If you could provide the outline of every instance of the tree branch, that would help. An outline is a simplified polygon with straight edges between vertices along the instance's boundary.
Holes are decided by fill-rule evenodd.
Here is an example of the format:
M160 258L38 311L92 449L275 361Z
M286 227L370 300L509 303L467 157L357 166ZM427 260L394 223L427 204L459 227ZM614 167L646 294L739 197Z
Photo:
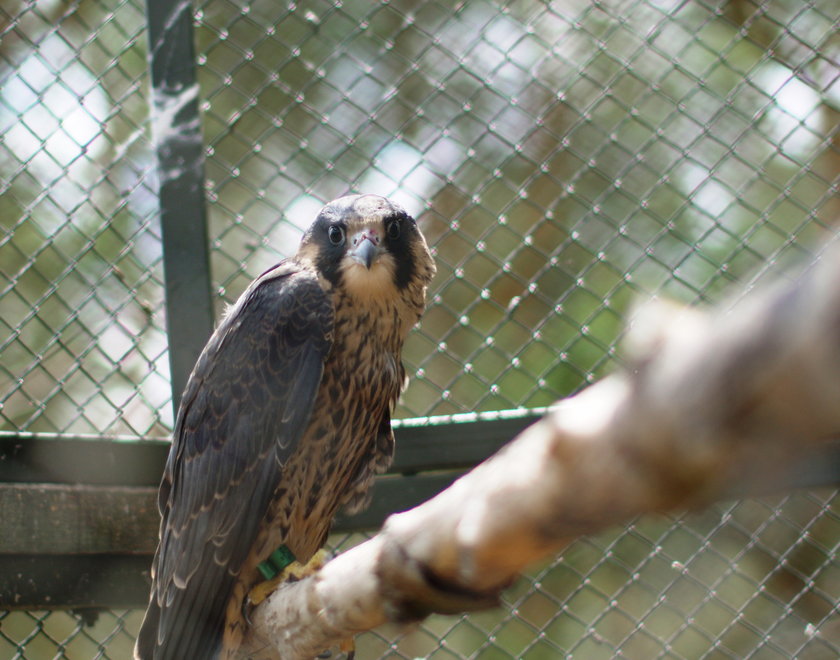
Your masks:
M416 621L433 612L451 613L487 607L497 602L499 593L529 564L553 554L575 538L646 513L702 506L738 492L766 491L805 450L840 429L840 252L832 251L795 285L779 286L741 302L734 311L699 312L656 303L639 313L627 339L629 368L569 398L492 457L425 504L388 518L379 535L331 560L317 575L281 587L254 611L248 649L254 658L308 658L343 639L386 622Z

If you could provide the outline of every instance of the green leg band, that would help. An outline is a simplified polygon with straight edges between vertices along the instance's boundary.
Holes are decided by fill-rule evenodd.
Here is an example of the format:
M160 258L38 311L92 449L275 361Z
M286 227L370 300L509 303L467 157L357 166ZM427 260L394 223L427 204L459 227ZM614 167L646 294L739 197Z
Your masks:
M281 545L264 561L258 565L258 569L266 581L272 579L297 559L287 546Z

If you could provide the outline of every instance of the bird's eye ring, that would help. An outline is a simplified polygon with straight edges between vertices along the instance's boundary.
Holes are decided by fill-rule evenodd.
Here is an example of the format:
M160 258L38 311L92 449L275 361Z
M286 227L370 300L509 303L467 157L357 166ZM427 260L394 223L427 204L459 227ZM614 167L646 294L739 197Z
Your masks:
M387 234L389 238L395 240L399 238L401 231L400 223L396 219L388 224L386 228Z
M331 243L336 246L341 245L344 241L345 236L344 231L342 227L338 225L331 225L328 230L328 237Z

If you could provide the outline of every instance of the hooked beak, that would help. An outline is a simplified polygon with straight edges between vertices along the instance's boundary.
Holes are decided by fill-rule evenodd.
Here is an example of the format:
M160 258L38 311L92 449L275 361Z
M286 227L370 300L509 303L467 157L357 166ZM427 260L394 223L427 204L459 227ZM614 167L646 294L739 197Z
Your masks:
M370 269L380 253L379 242L378 236L374 232L367 231L356 234L352 239L352 245L349 254L355 261Z

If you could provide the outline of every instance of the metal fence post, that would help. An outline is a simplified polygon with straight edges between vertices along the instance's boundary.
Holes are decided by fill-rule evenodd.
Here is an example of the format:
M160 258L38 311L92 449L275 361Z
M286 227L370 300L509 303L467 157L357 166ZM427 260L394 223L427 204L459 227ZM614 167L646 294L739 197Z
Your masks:
M213 326L213 311L210 296L210 278L206 220L203 193L204 160L198 102L199 91L195 71L190 2L173 3L168 0L147 0L150 69L153 89L153 130L158 161L159 191L169 347L173 402L176 411L188 376Z

